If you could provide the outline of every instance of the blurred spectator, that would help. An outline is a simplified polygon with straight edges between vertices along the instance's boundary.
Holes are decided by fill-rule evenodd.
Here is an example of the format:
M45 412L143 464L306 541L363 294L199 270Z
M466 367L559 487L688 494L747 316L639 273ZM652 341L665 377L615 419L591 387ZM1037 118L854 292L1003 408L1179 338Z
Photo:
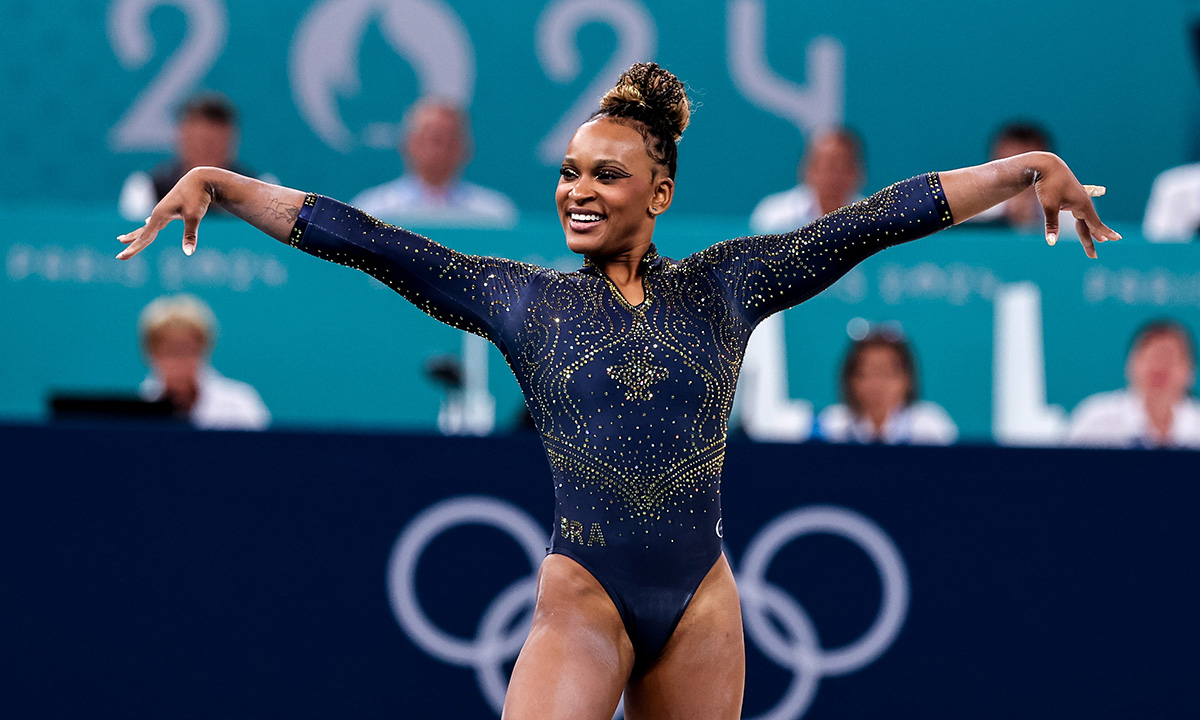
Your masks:
M502 193L462 180L461 173L470 160L472 147L467 116L460 106L445 100L427 98L419 101L406 112L403 134L398 150L404 161L406 172L396 180L362 191L350 203L377 218L398 224L452 227L509 228L516 224L519 212L512 201ZM431 358L427 365L427 374L446 390L438 415L439 430L448 435L486 435L495 428L495 401L488 389L488 340L469 333L463 333L460 357L456 358Z
M860 191L864 181L863 144L859 136L848 128L836 128L816 135L809 144L803 157L797 166L798 185L789 190L768 196L758 203L751 215L751 229L757 233L775 233L791 231L803 226L821 216L862 198Z
M180 109L175 157L158 165L149 172L136 171L125 180L119 199L119 211L125 219L140 223L150 214L156 204L175 184L185 174L194 167L209 166L227 169L244 175L253 176L253 172L237 162L238 132L236 110L231 102L223 95L208 93L194 96ZM279 182L273 175L265 175L259 178L269 182ZM222 209L215 204L210 207L209 213L223 213Z
M216 335L216 321L209 307L196 297L182 294L160 297L146 306L139 317L139 338L152 372L140 387L141 395L148 400L170 399L179 414L187 417L194 426L201 429L262 430L270 423L270 415L259 395L250 385L226 378L208 365Z
M1035 190L1031 187L1022 193L971 218L968 222L1006 227L1023 231L1036 231L1045 226L1045 214L1037 198ZM1052 143L1048 132L1035 123L1026 121L1013 121L1001 126L992 137L989 150L989 160L997 160L1028 152L1043 151L1052 152ZM1074 227L1073 219L1062 227Z
M1067 441L1072 445L1102 447L1177 447L1200 448L1200 402L1189 396L1194 386L1196 370L1195 346L1190 332L1182 324L1172 320L1156 320L1145 325L1136 333L1126 360L1125 372L1128 385L1126 389L1096 394L1083 400L1073 413Z
M874 331L852 344L843 363L840 380L840 391L843 402L826 408L817 417L817 436L829 442L941 445L952 444L958 437L957 427L943 408L931 402L918 400L918 386L914 356L907 342L896 331Z
M459 106L443 100L423 99L411 108L405 116L403 135L398 150L404 161L406 172L396 180L363 191L352 200L351 204L376 217L401 224L506 228L516 225L519 213L512 201L502 193L461 180L461 172L471 159L472 147L467 116Z
M1143 222L1143 233L1147 240L1154 242L1189 242L1196 238L1200 223L1200 162L1168 169L1157 176L1153 183Z
M750 219L751 231L757 234L780 233L793 231L834 210L861 199L860 190L864 180L863 143L857 134L846 128L837 128L815 135L797 166L798 185L789 190L765 197L755 208ZM750 438L761 441L804 441L812 432L813 414L811 402L789 398L784 313L776 313L760 323L750 338L739 375L738 389L735 396L734 421Z

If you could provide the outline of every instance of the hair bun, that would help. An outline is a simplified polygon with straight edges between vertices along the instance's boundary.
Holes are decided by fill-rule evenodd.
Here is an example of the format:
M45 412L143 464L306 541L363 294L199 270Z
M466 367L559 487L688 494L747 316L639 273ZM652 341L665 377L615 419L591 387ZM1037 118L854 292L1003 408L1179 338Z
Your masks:
M684 85L674 74L655 63L635 63L622 74L615 87L608 91L602 99L600 105L602 112L611 112L623 105L642 105L660 117L676 142L680 139L689 122L692 108Z

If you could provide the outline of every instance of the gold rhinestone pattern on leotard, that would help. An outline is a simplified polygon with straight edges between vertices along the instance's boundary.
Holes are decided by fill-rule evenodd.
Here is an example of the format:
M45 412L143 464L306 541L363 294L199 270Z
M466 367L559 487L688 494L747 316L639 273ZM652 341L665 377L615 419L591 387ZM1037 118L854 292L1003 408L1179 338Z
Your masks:
M660 257L652 249L643 261L645 301L632 307L592 264L569 274L503 259L464 255L323 198L307 203L296 242L309 253L370 273L438 320L491 339L501 350L522 388L552 466L559 517L567 540L597 548L635 544L647 548L668 546L695 536L713 544L720 505L720 481L728 417L745 345L754 326L765 316L812 297L876 250L938 230L952 221L936 173L899 183L791 233L722 241L679 262Z

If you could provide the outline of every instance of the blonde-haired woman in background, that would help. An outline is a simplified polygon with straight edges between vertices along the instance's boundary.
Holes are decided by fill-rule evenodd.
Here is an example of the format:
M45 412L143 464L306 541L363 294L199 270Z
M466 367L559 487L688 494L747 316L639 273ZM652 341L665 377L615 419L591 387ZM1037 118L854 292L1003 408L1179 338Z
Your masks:
M209 364L217 333L216 319L208 305L194 295L180 294L157 298L142 310L138 323L140 343L152 373L141 383L140 392L148 400L170 400L178 413L199 429L234 430L262 430L270 423L270 414L256 390L248 384L224 377Z

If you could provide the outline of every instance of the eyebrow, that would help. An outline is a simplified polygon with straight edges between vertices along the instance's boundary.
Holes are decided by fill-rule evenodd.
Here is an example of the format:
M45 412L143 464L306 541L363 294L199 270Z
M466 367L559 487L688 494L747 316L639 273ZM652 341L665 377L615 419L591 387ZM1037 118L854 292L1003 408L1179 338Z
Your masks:
M628 171L625 165L616 159L608 158L600 158L594 163L598 166L607 165L612 165L624 171Z
M593 163L597 166L611 165L616 167L625 172L629 172L628 168L618 160L611 158L599 158ZM578 165L576 158L567 155L564 159L563 163L566 164Z

